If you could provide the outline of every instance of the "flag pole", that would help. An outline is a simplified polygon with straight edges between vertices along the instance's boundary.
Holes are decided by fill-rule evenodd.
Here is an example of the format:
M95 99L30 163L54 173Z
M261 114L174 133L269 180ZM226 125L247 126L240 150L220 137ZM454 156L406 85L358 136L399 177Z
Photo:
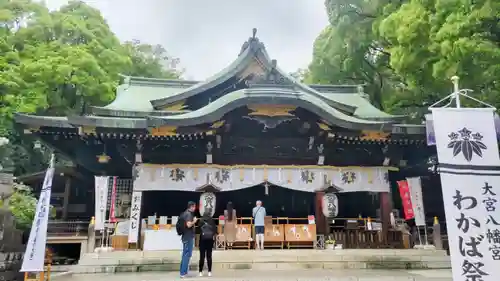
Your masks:
M53 178L55 171L54 167L55 165L55 155L53 152L50 158L49 165L46 171L45 176L37 204L34 218L32 224L28 241L23 258L23 260L20 272L33 273L39 273L42 277L45 270L44 266L45 262L45 257L47 236L47 232L50 208L51 190Z
M461 108L460 95L459 81L459 77L458 76L457 76L450 77L454 87L454 91L452 95L453 95L452 98L454 98L456 103L455 102L456 108Z
M55 166L55 154L53 153L52 152L51 157L49 163L49 168L54 168Z

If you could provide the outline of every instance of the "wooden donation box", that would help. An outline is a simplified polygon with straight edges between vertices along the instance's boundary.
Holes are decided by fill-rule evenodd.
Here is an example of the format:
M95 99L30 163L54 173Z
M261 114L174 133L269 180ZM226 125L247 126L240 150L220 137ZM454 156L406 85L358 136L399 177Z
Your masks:
M345 225L346 229L351 230L357 230L359 229L359 225L357 220L347 220Z
M272 220L272 216L265 216L264 219L264 224L266 228L269 227L271 227L273 223Z
M122 222L118 222L115 228L114 233L111 237L111 247L116 251L123 250L127 250L128 248L128 241L129 221L124 221Z
M284 225L268 225L270 226L265 226L265 242L283 242L284 240Z
M239 224L237 225L236 234L236 243L232 246L235 247L240 247L250 249L251 245L252 237L252 229L251 224Z
M239 224L238 226L237 224L236 237L236 241L239 242L246 242L251 241L251 225L247 224Z
M289 224L285 225L285 240L288 242L314 242L316 239L316 225L314 224Z

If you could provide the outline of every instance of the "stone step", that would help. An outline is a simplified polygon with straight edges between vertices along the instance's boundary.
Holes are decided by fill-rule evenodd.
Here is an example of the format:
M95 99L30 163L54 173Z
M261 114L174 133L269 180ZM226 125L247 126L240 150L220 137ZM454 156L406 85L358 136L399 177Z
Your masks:
M336 281L344 281L348 280L353 281L451 281L451 270L419 270L415 271L401 270L371 270L341 269L343 270L327 269L293 270L231 270L219 271L214 269L212 280L223 281L282 281L288 280L305 281L325 280ZM141 273L137 272L135 273L98 274L92 275L92 281L126 281L149 280L178 280L178 272L143 272ZM88 275L76 274L57 279L57 281L88 281ZM195 271L187 280L200 280Z
M315 269L447 269L451 268L450 261L432 262L422 262L398 260L392 261L369 262L355 261L321 262L255 262L251 263L239 262L223 263L225 262L214 262L213 265L214 270L278 270L292 270ZM179 267L179 262L167 262L165 263L137 264L135 265L129 264L107 265L80 265L74 266L71 270L76 273L106 273L129 272L173 271L178 271ZM198 266L197 262L193 262L190 266L192 270L196 270Z
M253 257L264 257L268 256L277 257L305 257L326 255L327 256L412 256L447 256L446 251L440 250L406 249L408 250L386 249L368 249L358 250L354 249L334 250L301 250L291 249L289 250L266 250L262 251L248 250L230 250L226 251L220 250L214 251L214 256L236 258L240 257L244 258ZM93 259L100 258L159 258L157 257L164 258L171 257L176 258L180 256L180 251L132 251L121 251L102 253L85 253L83 258L89 258ZM193 253L194 257L199 253L196 249Z
M378 252L369 250L300 250L296 251L292 250L267 250L265 251L214 251L213 256L214 267L220 270L241 269L270 270L311 269L422 269L451 268L449 256L443 255L441 251L399 250L378 250ZM121 252L94 254L85 255L71 271L79 273L103 273L126 272L171 271L178 271L180 260L180 251L147 252L131 251L129 252ZM196 269L199 258L198 252L194 252L191 261L192 267Z

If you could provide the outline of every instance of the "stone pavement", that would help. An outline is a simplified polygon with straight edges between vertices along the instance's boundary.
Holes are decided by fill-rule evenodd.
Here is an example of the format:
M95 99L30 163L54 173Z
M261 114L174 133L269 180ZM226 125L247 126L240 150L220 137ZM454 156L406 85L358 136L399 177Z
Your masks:
M232 281L310 281L318 281L322 280L337 281L451 281L451 270L413 270L411 271L401 270L326 270L290 270L284 271L276 270L270 271L248 270L227 270L219 272L214 272L212 277L198 277L195 272L191 272L194 276L182 280L203 280ZM90 280L95 281L161 281L180 280L178 273L172 272L163 272L161 273L135 273L79 275L59 277L54 280L60 281L86 281Z

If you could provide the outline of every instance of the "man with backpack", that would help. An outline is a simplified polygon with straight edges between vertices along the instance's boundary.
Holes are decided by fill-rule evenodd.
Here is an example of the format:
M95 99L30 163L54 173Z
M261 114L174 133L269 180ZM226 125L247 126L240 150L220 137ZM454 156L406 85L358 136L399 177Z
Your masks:
M185 278L188 272L190 259L191 258L194 246L195 232L195 225L198 219L195 217L194 213L196 208L196 204L190 200L188 203L187 210L180 215L176 225L176 229L179 236L180 235L182 240L183 246L182 256L180 266L180 277Z

